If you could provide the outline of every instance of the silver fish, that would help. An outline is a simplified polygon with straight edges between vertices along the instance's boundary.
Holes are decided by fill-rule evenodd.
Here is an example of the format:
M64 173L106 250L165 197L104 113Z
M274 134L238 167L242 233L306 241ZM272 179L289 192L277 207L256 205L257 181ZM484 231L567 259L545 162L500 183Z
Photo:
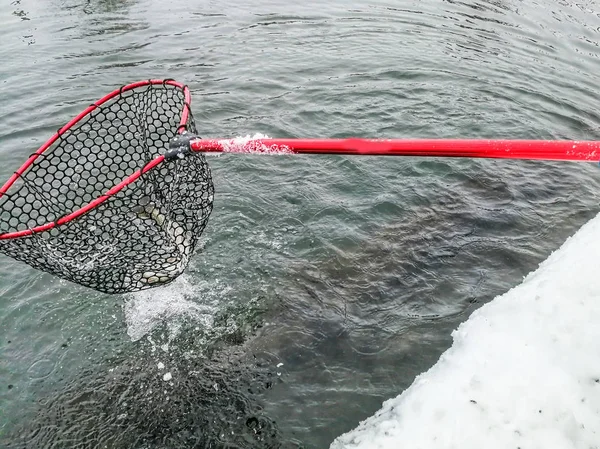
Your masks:
M144 284L159 284L166 283L172 280L180 274L187 264L188 260L188 255L189 241L191 236L191 232L186 232L182 225L168 218L154 202L144 201L147 197L139 201L147 204L138 204L132 209L139 219L146 220L151 220L161 229L162 229L172 244L176 246L177 250L181 257L174 257L171 252L157 271L146 271L132 275L133 279Z

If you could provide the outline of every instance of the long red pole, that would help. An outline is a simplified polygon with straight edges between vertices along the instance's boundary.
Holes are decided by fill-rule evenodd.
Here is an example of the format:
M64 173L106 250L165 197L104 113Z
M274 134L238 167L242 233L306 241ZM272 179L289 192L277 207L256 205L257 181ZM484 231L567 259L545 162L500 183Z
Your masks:
M361 155L382 156L456 157L481 158L520 159L555 160L595 162L600 161L600 141L552 141L530 140L457 140L432 139L410 140L375 140L350 138L348 139L202 139L194 140L189 144L192 151L205 152L276 153Z

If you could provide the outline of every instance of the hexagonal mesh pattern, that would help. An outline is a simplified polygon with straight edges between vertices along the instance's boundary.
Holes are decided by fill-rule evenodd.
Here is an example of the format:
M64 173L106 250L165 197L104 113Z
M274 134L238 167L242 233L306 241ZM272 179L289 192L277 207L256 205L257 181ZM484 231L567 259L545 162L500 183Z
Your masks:
M94 108L69 128L60 132L57 140L37 157L0 199L0 234L34 230L30 235L0 239L0 251L31 266L94 289L109 293L137 291L170 282L183 272L211 214L214 190L209 168L203 155L197 154L171 161L163 161L117 192L110 193L105 201L80 216L61 224L56 222L88 205L163 153L178 131L197 132L191 114L183 114L187 108L183 85L149 82L132 89L122 88L117 95ZM45 230L34 229L52 223L56 225Z

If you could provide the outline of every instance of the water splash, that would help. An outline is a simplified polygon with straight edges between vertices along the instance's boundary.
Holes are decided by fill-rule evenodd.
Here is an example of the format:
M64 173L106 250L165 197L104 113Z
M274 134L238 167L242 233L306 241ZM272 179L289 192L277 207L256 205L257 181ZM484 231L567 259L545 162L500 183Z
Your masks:
M221 139L217 142L222 146L224 153L245 153L268 154L293 154L288 146L269 145L265 144L264 139L270 139L270 137L263 134L257 133L252 136L248 135L244 137L238 137L231 139Z
M216 279L209 282L191 282L189 276L183 275L172 283L164 287L128 294L124 307L125 317L127 325L127 332L132 341L137 341L149 334L159 326L166 326L169 336L169 341L178 335L181 325L187 321L193 321L195 325L204 329L212 329L215 315L221 298L227 294L229 288Z

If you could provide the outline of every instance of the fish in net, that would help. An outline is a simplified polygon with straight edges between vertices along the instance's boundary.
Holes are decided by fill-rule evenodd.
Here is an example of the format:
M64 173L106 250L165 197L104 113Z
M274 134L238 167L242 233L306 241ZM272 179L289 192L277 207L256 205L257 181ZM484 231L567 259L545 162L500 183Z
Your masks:
M197 132L190 108L191 98L187 87L172 80L148 80L125 86L101 98L64 126L17 170L0 190L0 252L36 268L101 292L118 293L137 291L169 283L184 271L207 224L213 206L214 188L209 167L204 156L199 153L189 157L164 157L169 144L182 134Z

